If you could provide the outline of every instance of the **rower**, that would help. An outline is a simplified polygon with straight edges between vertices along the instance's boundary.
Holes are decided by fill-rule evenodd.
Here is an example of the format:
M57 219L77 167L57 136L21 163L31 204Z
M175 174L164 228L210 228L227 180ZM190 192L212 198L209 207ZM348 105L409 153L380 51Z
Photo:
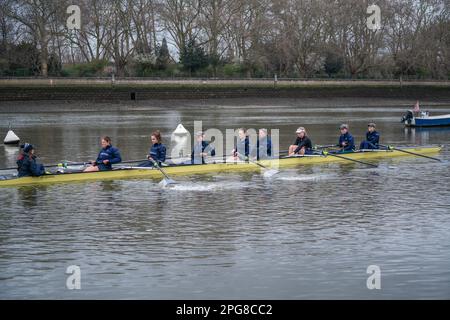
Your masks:
M360 149L363 150L368 150L379 149L379 142L380 136L378 132L376 131L376 127L375 123L369 123L368 126L368 130L366 133L366 140L362 141L360 145Z
M84 170L84 172L90 172L105 171L112 170L112 164L116 164L122 161L119 149L112 146L112 142L110 137L104 136L101 140L101 144L102 148L99 153L97 160L91 161L91 165Z
M236 145L232 152L233 157L237 158L238 157L238 153L247 157L249 156L250 147L249 138L247 134L247 130L244 128L239 128L238 131L238 140Z
M200 131L196 133L196 142L193 148L191 155L191 163L194 164L205 164L205 157L208 156L215 156L215 150L213 146L208 142L204 140L205 134L203 131Z
M355 149L354 139L352 135L349 132L349 128L347 124L342 124L340 127L341 136L340 134L338 146L341 149L335 150L331 150L330 153L340 153L353 152Z
M152 145L147 156L148 161L146 161L138 165L138 167L154 167L154 160L160 167L162 163L166 161L166 146L162 143L162 139L161 134L159 130L157 130L152 133L151 137L151 141Z
M34 149L33 145L27 143L21 146L22 150L20 155L17 161L18 169L18 177L35 176L41 176L45 174L45 170L44 166L36 161L35 149Z
M289 156L293 156L297 154L302 156L306 154L309 155L313 154L312 145L312 143L310 139L307 135L307 133L304 127L299 127L296 131L297 137L295 141L289 148L289 153L288 151Z
M268 133L267 129L263 128L258 130L258 138L256 148L251 148L251 152L250 153L252 157L257 159L257 160L270 158L272 155L272 143L271 139L268 135Z

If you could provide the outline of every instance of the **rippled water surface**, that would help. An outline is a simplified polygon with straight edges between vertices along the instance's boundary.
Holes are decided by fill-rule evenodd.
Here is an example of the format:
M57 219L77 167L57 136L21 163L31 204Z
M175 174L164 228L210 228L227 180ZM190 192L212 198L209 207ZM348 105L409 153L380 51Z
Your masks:
M361 299L398 298L450 298L450 186L449 147L445 146L443 152L436 156L446 161L441 163L422 158L406 157L378 161L379 168L367 168L360 164L346 163L298 167L283 170L270 180L257 173L226 173L178 177L179 184L172 188L161 188L157 180L119 180L0 189L0 298L62 298L237 299L241 298L276 299L356 298ZM376 121L385 142L401 145L449 144L450 129L404 129L398 121L406 107L397 105L374 107L338 105L338 111L319 105L300 108L280 100L262 106L257 104L235 105L231 99L208 109L205 102L174 106L168 112L161 107L149 105L132 110L81 112L75 106L64 104L59 111L27 112L0 111L0 134L6 133L9 121L23 141L30 141L37 145L41 159L48 164L62 160L83 161L93 158L98 151L98 136L109 134L126 159L138 159L147 153L149 132L156 128L162 129L167 143L172 131L180 121L191 131L195 120L202 120L204 128L268 127L280 129L280 147L285 149L295 137L295 127L306 126L313 141L320 144L334 143L338 134L337 126L342 122L349 122L357 141L361 141L368 121ZM81 269L81 290L67 290L65 268L77 264ZM381 270L381 290L367 290L368 265L378 265ZM17 148L0 145L0 167L14 166ZM429 109L437 113L450 113L450 104ZM23 103L24 109L33 103Z

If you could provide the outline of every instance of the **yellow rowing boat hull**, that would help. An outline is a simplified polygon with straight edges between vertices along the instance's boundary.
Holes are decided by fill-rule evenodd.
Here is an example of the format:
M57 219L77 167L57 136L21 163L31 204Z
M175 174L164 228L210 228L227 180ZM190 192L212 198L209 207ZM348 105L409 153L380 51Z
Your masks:
M144 178L164 178L159 170L153 169L124 168L110 171L86 173L74 173L46 175L39 177L26 177L7 180L0 180L0 187L24 186L28 185L45 184L82 181L105 180L123 179ZM262 169L254 163L240 162L229 162L227 163L215 163L200 165L188 165L168 166L163 168L168 175L188 175L206 173L212 173L232 171L253 171ZM349 162L351 161L328 155L328 156L313 155L315 156L294 157L269 160L263 160L258 163L273 169L287 167L294 167L300 165L306 165L336 162ZM390 158L410 155L401 151L391 150L376 150L343 154L341 155L351 159L363 161L373 159ZM440 152L443 147L416 147L414 148L403 148L407 151L424 155L435 154Z

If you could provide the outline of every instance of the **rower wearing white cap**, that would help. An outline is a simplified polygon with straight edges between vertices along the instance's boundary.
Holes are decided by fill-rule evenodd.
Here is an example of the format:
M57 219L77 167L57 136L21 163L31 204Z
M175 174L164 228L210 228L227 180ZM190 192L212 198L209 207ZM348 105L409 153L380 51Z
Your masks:
M306 129L303 127L299 127L296 131L297 137L295 141L289 148L289 156L292 156L296 154L300 155L311 154L313 153L312 148L312 143L310 139L307 135Z

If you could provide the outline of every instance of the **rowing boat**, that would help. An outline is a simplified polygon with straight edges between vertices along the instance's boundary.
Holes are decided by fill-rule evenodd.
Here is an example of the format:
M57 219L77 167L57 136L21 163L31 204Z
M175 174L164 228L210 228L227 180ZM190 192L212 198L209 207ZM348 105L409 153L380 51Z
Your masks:
M137 178L162 178L162 174L159 170L150 168L124 167L120 167L110 171L83 173L48 174L40 177L25 177L0 180L0 187L25 186L29 185L98 180L132 179ZM206 173L212 173L232 171L250 171L261 170L258 166L253 163L244 161L236 162L226 162L222 160L213 163L194 165L170 165L163 168L170 175L188 175ZM258 162L266 167L273 168L293 167L301 165L307 165L337 162L348 162L348 160L331 156L317 155L304 155L306 156L287 157L278 159L262 160ZM405 153L397 150L365 150L345 154L346 158L358 160L390 158L404 156L409 156ZM431 154L435 154L441 151L442 146L426 146L424 147L414 147L402 148L404 150L422 155Z

